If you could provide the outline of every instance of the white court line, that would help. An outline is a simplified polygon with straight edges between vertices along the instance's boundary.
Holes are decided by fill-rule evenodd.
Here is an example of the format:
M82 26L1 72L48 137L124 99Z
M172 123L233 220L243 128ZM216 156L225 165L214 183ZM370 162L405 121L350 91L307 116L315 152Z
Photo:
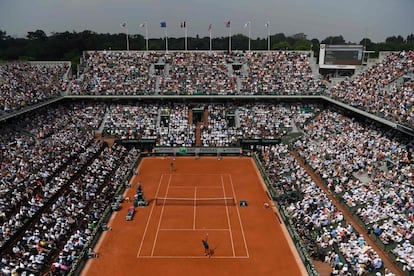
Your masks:
M151 256L153 256L155 249L155 248L157 241L159 231L162 219L163 213L165 209L165 200L167 199L164 199L164 203L162 207L160 216L159 221L157 228L157 230L154 241L153 246L151 253ZM172 176L170 174L167 186L167 188L166 192L165 197L167 197Z
M226 212L228 225L230 230L229 232L231 243L232 248L233 256L235 256L235 251L233 239L232 235L231 226L229 215L229 212L227 204L226 205ZM225 192L223 176L221 174L221 180L223 192L223 197L226 198L226 192Z
M194 184L198 186L182 185L174 185L170 186L170 189L176 188L180 189L181 188L186 189L186 188L188 189L196 187L205 189L206 188L220 189L223 187L219 186L199 186L196 184Z
M196 219L196 199L194 202L194 208L193 223L193 230L195 229ZM197 187L196 185L194 192L194 199L198 198L197 197Z
M220 176L223 174L207 173L177 173L179 174L174 174L174 176L184 176L188 175L193 176L202 176L206 175L211 176Z
M139 258L154 259L210 259L205 256L139 256ZM250 258L247 256L212 256L209 258L214 259L243 259Z
M156 204L154 202L151 208L151 209L147 222L141 241L137 255L137 259L138 258L141 252L144 240L148 229L149 223L151 219L154 208ZM155 197L157 197L162 181L164 174L161 174L160 180L158 186Z
M239 219L239 221L242 233L243 238L246 251L247 257L249 257L249 255L247 243L245 235L241 218L239 210L239 208L236 203L236 208ZM232 189L234 198L237 204L236 192L235 194L235 192L233 183L231 174L226 174L229 176Z
M224 229L226 228L220 229L200 229L184 228L166 228L162 228L158 230L161 231L230 231L230 229Z

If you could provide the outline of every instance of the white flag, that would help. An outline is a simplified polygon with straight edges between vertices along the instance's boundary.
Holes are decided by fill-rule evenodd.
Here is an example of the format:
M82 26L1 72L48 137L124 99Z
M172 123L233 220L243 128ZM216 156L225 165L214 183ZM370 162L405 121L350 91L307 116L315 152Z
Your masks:
M145 23L143 23L138 26L140 27L145 27Z
M122 24L121 22L121 27L124 28L128 27L127 26L127 22L123 22Z
M249 21L244 24L244 28L247 28L250 24L252 22Z

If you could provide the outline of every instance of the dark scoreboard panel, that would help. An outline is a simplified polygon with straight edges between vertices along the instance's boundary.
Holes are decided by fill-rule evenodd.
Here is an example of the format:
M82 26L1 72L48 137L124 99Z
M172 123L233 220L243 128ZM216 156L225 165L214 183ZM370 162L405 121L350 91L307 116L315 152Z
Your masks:
M362 63L362 50L357 49L353 50L349 49L350 50L336 49L326 49L325 54L325 60L324 64L329 65L361 65Z
M355 69L355 65L356 66L362 65L363 61L363 57L364 49L362 45L332 45L320 44L320 51L319 62L320 68L324 68L335 69L335 68L342 69Z

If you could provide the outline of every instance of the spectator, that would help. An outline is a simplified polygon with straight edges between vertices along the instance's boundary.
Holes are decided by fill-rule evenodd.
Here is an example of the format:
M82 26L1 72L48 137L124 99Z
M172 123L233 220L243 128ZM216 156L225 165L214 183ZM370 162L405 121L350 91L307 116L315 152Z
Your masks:
M11 112L22 108L31 105L44 101L51 98L59 96L62 92L66 90L66 81L64 80L64 76L70 68L67 64L63 63L56 64L16 63L8 63L0 65L0 89L1 93L0 98L0 110Z

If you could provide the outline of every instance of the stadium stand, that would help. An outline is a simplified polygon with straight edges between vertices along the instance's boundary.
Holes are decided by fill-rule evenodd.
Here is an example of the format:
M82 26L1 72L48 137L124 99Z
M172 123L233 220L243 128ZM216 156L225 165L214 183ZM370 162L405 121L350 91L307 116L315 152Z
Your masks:
M161 94L185 94L190 95L199 94L218 95L235 94L237 91L236 77L232 74L226 61L227 55L222 53L212 52L175 52L167 54L169 66L167 74L162 75L159 89Z
M378 63L354 77L345 79L330 89L326 89L324 84L312 71L307 54L295 52L236 52L232 53L214 52L170 52L165 54L158 52L116 52L110 51L94 52L86 52L85 65L80 78L72 83L72 94L79 95L171 95L193 95L197 94L212 95L319 95L324 94L392 121L413 127L414 121L412 81L405 84L397 84L396 80L406 75L412 76L414 71L414 53L410 51L391 53Z
M67 63L7 63L3 64L0 64L0 110L7 112L12 112L33 104L61 95L62 91L66 91L68 81L66 78L71 66Z
M396 53L390 53L383 61L376 64L367 70L352 78L344 80L335 86L330 90L326 91L328 95L351 105L388 119L395 122L400 122L411 127L414 127L414 102L412 80L404 85L397 85L395 81L407 75L411 76L414 71L414 51L403 51Z
M80 78L73 83L71 93L77 95L82 95L86 94L93 95L130 95L155 94L155 83L156 79L154 66L153 65L161 55L161 53L149 52L127 52L105 51L89 51L85 53L85 57Z
M413 165L412 161L413 149L412 140L408 140L393 138L389 134L373 126L363 124L337 113L329 111L323 111L315 121L305 127L306 135L295 143L298 152L321 177L334 194L335 193L364 226L383 247L389 250L403 243L408 249L412 247L412 234L414 230L413 217ZM397 260L409 271L413 270L413 263L412 256L405 256Z
M297 104L254 100L247 103L200 101L191 104L181 101L91 102L77 100L39 109L2 123L0 130L1 155L0 204L0 268L2 274L51 272L55 275L68 273L82 257L82 252L89 248L96 234L98 222L104 215L118 188L123 185L129 168L120 164L133 164L139 154L138 150L117 144L110 148L105 143L94 140L94 133L102 128L102 136L126 140L152 139L158 147L217 147L242 146L243 139L270 140L292 144L293 148L322 179L330 190L354 216L369 234L406 273L414 272L413 250L414 246L413 160L413 142L382 126L364 123L318 104L306 103ZM293 52L168 52L87 51L81 63L79 77L71 81L69 96L108 96L207 95L211 96L240 95L325 95L406 126L414 127L413 80L404 78L414 74L414 53L410 51L389 54L382 61L356 76L345 80L327 90L319 79L314 77L306 54ZM383 261L314 182L289 152L287 145L260 145L247 147L258 153L276 199L289 216L311 255L330 264L338 275L363 275L373 272L383 272ZM60 95L67 89L67 64L22 64L0 64L0 110L9 113ZM200 112L195 119L195 109Z
M285 95L322 93L321 80L314 79L307 55L294 52L251 52L247 53L201 52L142 52L90 51L86 53L83 69L79 79L72 84L72 94L79 95L133 95L156 94L191 95L202 94L206 95L263 94L278 94Z
M306 243L306 246L312 256L325 261L330 264L339 275L345 275L351 271L356 275L364 275L370 272L379 271L382 267L382 262L377 253L370 248L365 242L363 238L352 226L344 220L344 216L328 198L324 192L317 186L306 172L289 153L288 146L284 145L276 145L278 146L264 147L260 152L261 159L269 173L276 192L280 197L278 201L286 210L287 213L292 220L298 232Z
M294 52L289 52L281 51L276 53L270 52L246 52L241 58L245 70L241 75L240 80L242 84L241 94L273 94L282 95L305 94L317 94L322 92L322 82L314 77L311 68L309 64L308 55Z

